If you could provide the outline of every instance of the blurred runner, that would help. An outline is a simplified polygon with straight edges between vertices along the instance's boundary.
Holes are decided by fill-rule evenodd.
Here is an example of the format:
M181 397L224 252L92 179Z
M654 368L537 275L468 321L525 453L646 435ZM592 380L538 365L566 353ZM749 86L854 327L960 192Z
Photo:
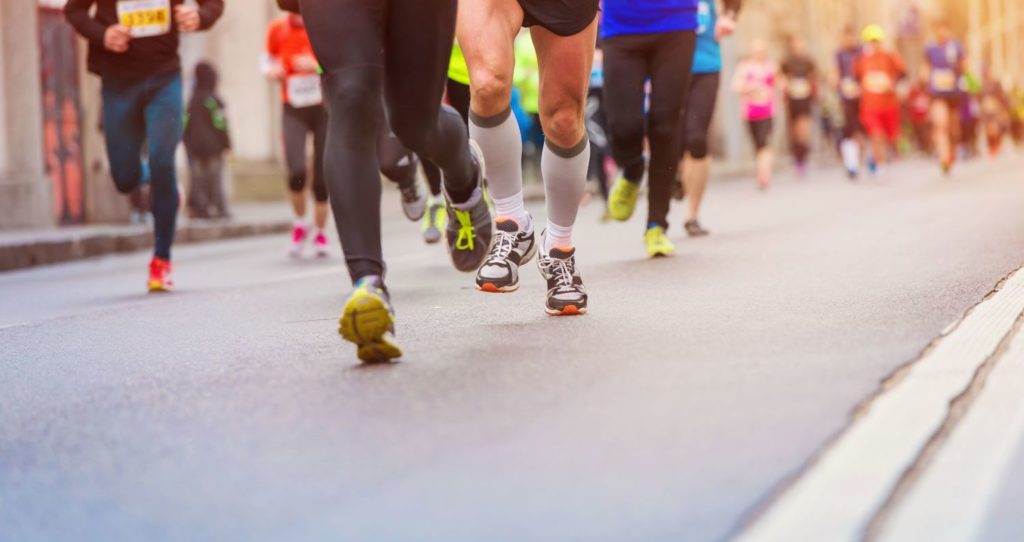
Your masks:
M980 133L981 115L981 98L982 88L980 80L970 69L965 69L960 81L960 87L963 92L960 107L961 129L961 149L965 159L974 159L978 154L978 142Z
M748 124L750 134L756 153L756 179L760 189L767 190L771 186L773 162L773 153L771 145L778 73L778 66L768 58L766 42L758 38L752 43L749 54L738 64L732 83L733 91L740 95L743 101L743 115Z
M666 235L672 187L678 167L678 125L686 98L695 49L698 24L698 0L671 0L657 6L640 1L608 2L604 4L602 31L605 74L605 97L610 139L614 157L623 172L610 191L608 203L609 213L614 220L625 221L632 217L645 170L644 147L645 133L650 145L650 163L648 169L648 215L645 224L645 243L648 257L672 256L676 249ZM648 111L644 109L644 85L649 79L651 91Z
M587 132L591 145L591 156L588 168L588 179L594 179L598 184L605 210L602 221L611 219L606 209L609 196L609 169L614 168L607 132L607 120L603 96L604 83L603 52L599 44L595 50L586 107L586 124Z
M572 231L586 181L590 152L584 124L584 109L597 28L598 0L479 0L461 5L458 36L470 70L471 92L470 132L482 149L488 161L488 186L498 215L497 232L490 255L477 273L476 286L483 291L504 292L516 290L519 285L519 268L537 253L533 221L525 208L522 190L522 138L510 105L515 64L515 37L523 26L530 27L537 54L540 77L539 114L545 137L541 166L547 200L547 229L541 234L539 265L548 285L545 312L555 315L585 314L589 301L576 262Z
M929 128L929 114L931 106L931 99L926 85L919 81L915 81L911 84L907 99L907 109L910 122L913 130L915 143L919 151L928 155L932 154L932 138Z
M948 24L945 20L939 19L932 25L936 40L926 46L922 77L927 83L929 93L932 99L930 116L932 126L933 146L944 172L949 173L955 160L955 154L960 138L960 108L963 97L960 84L965 64L965 52L963 46L951 36Z
M144 178L142 162L143 146L146 144L151 181L151 209L154 220L154 256L150 263L148 285L149 292L159 292L171 290L171 253L180 201L175 164L175 151L182 138L184 112L181 67L178 51L180 33L208 29L217 21L224 9L223 0L199 0L197 7L170 0L69 0L64 9L67 20L89 42L88 69L102 79L103 118L108 158L113 179L118 190L127 194L136 189ZM95 14L89 14L95 4Z
M884 166L888 163L898 141L901 126L900 105L896 90L896 83L906 75L906 69L903 60L897 53L886 48L884 44L885 32L880 25L870 25L863 30L864 49L855 62L854 71L861 88L861 124L871 141L873 156L877 163Z
M854 71L855 63L861 52L861 46L855 28L847 26L843 30L840 49L836 52L836 60L833 76L833 83L841 99L844 119L843 130L843 138L840 144L840 153L849 178L854 180L858 177L862 160L862 128L860 120L861 98L861 86Z
M699 222L699 213L710 172L710 159L708 151L709 131L716 105L721 76L722 62L720 40L733 34L736 26L736 18L741 7L741 0L724 0L724 13L719 17L716 0L700 0L698 4L698 25L696 47L686 103L678 127L682 153L679 168L683 192L689 198L684 228L689 236L696 237L709 235Z
M296 13L288 13L270 22L266 34L266 53L269 58L264 70L268 77L281 83L282 117L282 137L288 176L288 186L295 219L289 252L294 257L300 257L311 232L306 216L308 182L312 177L311 190L314 199L313 222L316 230L313 241L317 256L322 257L327 255L327 240L325 230L329 210L327 189L324 178L323 163L327 126L327 114L324 107L319 64L314 55L302 16ZM310 133L313 137L313 171L308 172L307 139Z
M802 37L794 36L789 39L787 58L783 61L781 69L784 76L783 87L786 95L788 135L798 175L802 177L806 174L810 143L812 124L811 117L816 95L817 70L814 62L808 54L806 41Z
M1019 146L1024 145L1024 88L1018 85L1013 88L1010 96L1011 116L1011 129L1010 127L1011 136L1015 144Z
M385 271L381 243L379 160L375 135L387 127L382 126L381 95L385 97L387 124L406 147L441 167L448 212L446 235L450 255L456 268L467 272L479 267L492 240L492 220L482 193L484 167L481 156L471 147L462 119L454 108L441 105L455 28L457 4L455 0L302 0L301 6L314 51L324 70L323 86L330 114L324 167L329 192L339 195L330 200L354 288L345 303L338 327L342 338L357 345L359 359L369 362L384 361L402 356L394 338L394 315L384 279ZM280 6L296 11L299 5L293 0L277 0Z
M997 76L990 67L986 67L983 73L981 96L981 110L982 118L989 156L993 158L997 156L1001 150L1003 139L1010 129L1011 107L1009 98Z

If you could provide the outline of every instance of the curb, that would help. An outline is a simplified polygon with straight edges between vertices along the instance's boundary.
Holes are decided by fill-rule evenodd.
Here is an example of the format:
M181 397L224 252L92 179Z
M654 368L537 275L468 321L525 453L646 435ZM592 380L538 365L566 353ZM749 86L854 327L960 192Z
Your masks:
M72 261L104 255L135 252L152 247L153 239L150 227L140 227L124 232L111 231L60 236L59 232L50 239L28 241L0 246L0 272ZM267 223L252 223L190 224L177 229L175 244L186 244L289 232L292 225L290 221Z

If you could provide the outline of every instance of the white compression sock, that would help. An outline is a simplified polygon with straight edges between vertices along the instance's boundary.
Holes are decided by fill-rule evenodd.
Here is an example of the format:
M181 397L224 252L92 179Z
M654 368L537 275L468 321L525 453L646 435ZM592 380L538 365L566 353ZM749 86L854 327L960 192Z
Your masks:
M512 196L505 198L492 197L496 213L498 219L507 218L513 219L519 226L521 231L528 233L533 230L533 225L529 214L526 210L522 190Z
M547 251L554 247L573 247L572 231L586 183L586 178L590 157L590 148L589 141L585 135L580 142L571 149L560 148L547 140L542 154L541 167L546 192L548 225L544 250Z
M522 142L519 128L510 108L492 117L483 117L472 112L470 114L469 132L472 139L476 141L483 153L485 161L488 189L493 199L506 199L522 193Z
M860 146L854 139L844 139L840 144L840 151L844 164L848 171L858 171L860 164Z

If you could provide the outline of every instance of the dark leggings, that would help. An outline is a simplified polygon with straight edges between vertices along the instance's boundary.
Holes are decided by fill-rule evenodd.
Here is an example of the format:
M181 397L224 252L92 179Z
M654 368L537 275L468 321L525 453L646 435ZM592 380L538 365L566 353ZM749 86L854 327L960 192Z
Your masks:
M748 120L748 125L750 134L756 151L759 151L769 146L773 128L773 122L772 118L768 118L757 120Z
M611 148L616 161L623 170L627 180L638 183L642 179L644 167L643 149L645 124L650 146L648 226L655 224L666 228L672 185L677 169L678 159L677 137L679 120L685 100L695 46L695 33L687 31L654 34L618 36L603 41L605 80L604 94ZM648 76L651 82L650 110L644 119L644 86Z
M441 167L447 190L455 201L465 201L473 191L476 171L468 146L468 130L456 110L441 105L455 28L457 0L300 0L300 6L314 51L324 70L324 85L329 115L325 169L328 191L337 196L330 199L351 279L384 274L381 240L380 207L381 191L376 135L381 128L380 98L383 91L390 127L407 148Z
M395 183L401 188L406 188L415 184L418 160L416 155L407 149L394 133L387 129L388 123L382 107L380 126L383 128L378 131L377 142L377 150L381 173L389 180Z
M687 155L695 159L704 159L708 153L708 135L716 104L720 80L720 73L705 73L703 74L694 74L691 78L685 110L680 122L681 157Z
M325 202L329 199L324 177L323 162L327 125L327 117L323 106L315 106L296 108L286 103L283 107L282 134L288 174L289 191L299 193L305 189L308 179L306 146L308 133L312 133L314 140L313 183L312 191L317 202Z
M448 79L446 85L448 100L451 106L457 110L468 127L470 99L470 87L454 80ZM441 184L442 180L441 173L438 167L428 160L422 160L422 166L433 196L441 196Z

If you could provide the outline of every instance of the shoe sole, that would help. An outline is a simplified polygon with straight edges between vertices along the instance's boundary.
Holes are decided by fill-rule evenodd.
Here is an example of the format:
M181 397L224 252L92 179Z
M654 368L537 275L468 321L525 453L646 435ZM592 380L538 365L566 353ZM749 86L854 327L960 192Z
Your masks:
M547 314L553 316L579 316L587 314L587 307L578 307L574 305L568 305L560 310L557 309L545 308Z
M347 341L356 345L359 359L367 363L382 363L401 357L402 353L391 335L390 331L394 318L381 298L368 292L360 292L348 301L339 320L339 334Z
M167 293L171 292L173 288L162 284L158 282L150 282L148 285L148 292L157 294L162 293Z
M498 286L492 283L487 283L479 284L476 285L479 291L489 293L511 293L516 291L520 288L518 283L506 286Z

